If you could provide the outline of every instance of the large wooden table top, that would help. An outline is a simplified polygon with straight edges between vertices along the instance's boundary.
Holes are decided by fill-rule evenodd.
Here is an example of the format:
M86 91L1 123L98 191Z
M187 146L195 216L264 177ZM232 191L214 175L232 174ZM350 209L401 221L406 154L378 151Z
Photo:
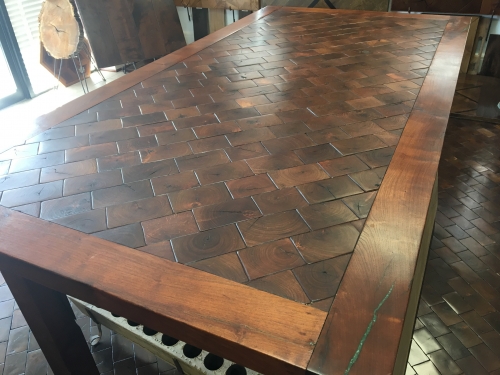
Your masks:
M167 330L174 336L260 371L273 374L295 373L330 374L386 374L393 371L423 239L444 134L471 18L268 7L246 18L44 116L29 131L25 143L0 154L0 225L0 256L16 270L28 265L34 270L24 275L48 286L57 286L67 293L150 326Z

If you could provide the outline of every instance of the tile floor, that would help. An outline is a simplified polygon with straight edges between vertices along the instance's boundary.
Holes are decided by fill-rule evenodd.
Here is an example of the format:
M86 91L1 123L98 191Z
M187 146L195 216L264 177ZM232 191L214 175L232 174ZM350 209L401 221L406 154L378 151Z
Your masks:
M500 125L461 119L450 119L439 169L439 203L434 232L410 354L407 375L460 375L500 375Z
M439 173L439 204L434 233L406 375L487 375L500 375L500 125L461 119L450 119ZM0 364L0 375L39 375L52 374L37 343L3 280L0 277ZM102 341L93 353L101 373L108 375L123 375L176 374L176 370L150 353L126 339L105 329ZM78 88L73 87L20 104L0 112L0 120L28 112L34 117L51 109L63 101L70 100L78 95ZM78 314L78 322L87 338L97 330L84 315Z

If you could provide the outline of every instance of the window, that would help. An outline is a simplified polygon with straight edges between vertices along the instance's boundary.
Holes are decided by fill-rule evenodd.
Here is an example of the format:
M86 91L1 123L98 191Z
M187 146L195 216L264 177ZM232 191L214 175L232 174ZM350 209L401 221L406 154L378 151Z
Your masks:
M54 86L55 82L54 78L44 67L40 65L40 48L38 18L42 6L43 0L3 0L5 4L21 53L35 95L45 91Z

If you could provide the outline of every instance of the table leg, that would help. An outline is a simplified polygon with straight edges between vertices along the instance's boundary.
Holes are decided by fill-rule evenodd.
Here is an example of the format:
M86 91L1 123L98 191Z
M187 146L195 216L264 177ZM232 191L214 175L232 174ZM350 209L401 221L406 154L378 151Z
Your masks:
M91 354L87 343L80 328L75 321L75 316L66 295L11 273L1 270L3 275L29 326L33 332L51 368L56 375L99 375L99 372Z

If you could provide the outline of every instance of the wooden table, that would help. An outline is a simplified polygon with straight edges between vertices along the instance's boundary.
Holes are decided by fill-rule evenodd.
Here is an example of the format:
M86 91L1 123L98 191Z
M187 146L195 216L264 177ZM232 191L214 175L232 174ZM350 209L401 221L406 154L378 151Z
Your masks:
M71 316L65 293L266 374L400 374L404 372L436 207L436 171L471 18L295 8L267 7L213 34L117 80L38 119L25 135L26 143L0 154L0 206L0 268L55 373L97 374L85 342Z

